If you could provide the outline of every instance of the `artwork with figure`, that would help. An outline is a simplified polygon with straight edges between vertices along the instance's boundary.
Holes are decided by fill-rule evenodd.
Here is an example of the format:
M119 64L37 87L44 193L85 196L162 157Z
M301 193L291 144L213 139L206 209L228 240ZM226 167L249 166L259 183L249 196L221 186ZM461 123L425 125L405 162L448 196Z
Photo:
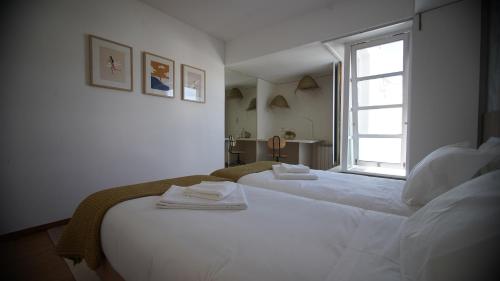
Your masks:
M125 54L122 52L105 47L100 47L99 58L100 78L104 80L114 81L123 83L125 80L125 74L123 70Z
M182 65L182 69L183 77L182 75L183 93L182 97L184 101L185 100L199 102L205 102L205 71L203 70L186 65Z
M186 87L189 88L190 92L193 93L193 97L198 97L200 92L201 80L201 75L197 73L188 72L187 84Z
M128 46L92 35L89 35L90 49L90 84L94 86L121 90L132 91L133 90L132 67L132 48Z

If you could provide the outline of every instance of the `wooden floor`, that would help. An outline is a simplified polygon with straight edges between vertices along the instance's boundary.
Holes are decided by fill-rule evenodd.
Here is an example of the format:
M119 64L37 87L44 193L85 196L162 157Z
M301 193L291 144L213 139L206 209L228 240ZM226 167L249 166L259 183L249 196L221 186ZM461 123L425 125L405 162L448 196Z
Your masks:
M54 246L46 231L39 231L34 233L6 241L0 241L0 280L17 280L62 281L75 281L68 267L62 258L56 255Z

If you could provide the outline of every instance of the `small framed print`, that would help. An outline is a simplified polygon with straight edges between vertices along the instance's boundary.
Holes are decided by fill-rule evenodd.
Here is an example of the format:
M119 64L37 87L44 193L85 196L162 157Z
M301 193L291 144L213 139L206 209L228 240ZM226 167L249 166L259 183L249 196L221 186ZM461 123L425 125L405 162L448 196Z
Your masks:
M205 90L206 86L205 79L205 71L188 65L182 64L182 99L188 101L198 102L203 103L205 102Z
M133 91L132 66L132 48L128 46L102 38L93 35L89 35L89 42L90 46L89 50L90 54L90 84L94 86L122 90L129 91Z
M157 96L173 98L174 96L174 89L175 71L174 67L175 62L172 60L146 52L143 52L143 79L144 93Z

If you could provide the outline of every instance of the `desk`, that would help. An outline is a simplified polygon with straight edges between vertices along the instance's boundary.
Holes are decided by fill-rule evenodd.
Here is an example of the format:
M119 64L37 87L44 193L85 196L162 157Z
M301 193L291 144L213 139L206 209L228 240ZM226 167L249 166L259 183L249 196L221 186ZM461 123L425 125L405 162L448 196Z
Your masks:
M295 139L293 140L288 140L285 148L281 151L283 155L287 155L288 157L279 159L280 161L291 164L303 164L312 167L314 162L314 157L313 150L315 145L321 143L321 140L301 140ZM247 138L238 138L236 140L240 150L246 151L241 156L242 162L249 163L257 161L273 160L268 147L267 146L267 139ZM227 137L226 142L227 144Z

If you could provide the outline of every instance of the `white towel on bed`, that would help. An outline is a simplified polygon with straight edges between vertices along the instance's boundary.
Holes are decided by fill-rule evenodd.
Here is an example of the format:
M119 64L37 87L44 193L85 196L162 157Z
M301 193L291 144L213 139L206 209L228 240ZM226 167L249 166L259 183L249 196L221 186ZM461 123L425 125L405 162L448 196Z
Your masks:
M160 198L156 204L158 208L184 209L207 210L240 210L247 209L248 205L244 190L238 184L234 191L224 199L217 201L193 197L188 197L184 195L184 187L172 185Z
M308 172L310 173L290 173L284 172L279 164L272 166L274 174L277 179L284 180L317 180L318 176L315 174Z
M310 169L309 167L302 164L293 165L291 164L281 163L281 171L287 173L310 173Z
M203 181L199 184L193 185L185 188L183 192L185 196L195 197L200 198L212 200L221 200L225 198L236 190L237 184L233 182L226 181L220 182L213 182Z

